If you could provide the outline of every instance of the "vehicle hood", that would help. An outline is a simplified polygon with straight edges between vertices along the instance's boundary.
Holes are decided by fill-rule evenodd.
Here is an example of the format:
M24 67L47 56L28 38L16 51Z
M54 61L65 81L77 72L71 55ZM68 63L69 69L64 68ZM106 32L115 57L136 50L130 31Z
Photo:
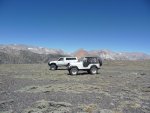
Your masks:
M52 63L57 63L57 61L50 61L49 63L51 64Z

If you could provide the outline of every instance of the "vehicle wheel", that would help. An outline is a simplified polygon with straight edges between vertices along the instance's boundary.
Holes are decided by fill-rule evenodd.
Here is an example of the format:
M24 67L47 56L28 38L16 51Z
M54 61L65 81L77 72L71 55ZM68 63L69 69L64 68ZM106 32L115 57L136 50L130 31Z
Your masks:
M90 72L92 74L97 74L98 72L98 71L97 67L93 66L95 67L91 67Z
M54 64L50 65L50 67L51 70L56 70L57 68L58 67Z
M71 75L77 75L78 73L78 69L76 68L71 68L69 72Z

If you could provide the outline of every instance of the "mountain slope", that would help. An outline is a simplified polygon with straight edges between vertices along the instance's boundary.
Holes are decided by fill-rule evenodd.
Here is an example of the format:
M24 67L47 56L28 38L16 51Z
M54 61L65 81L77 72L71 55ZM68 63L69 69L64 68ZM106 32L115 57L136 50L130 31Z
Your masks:
M53 60L58 58L62 56L65 56L65 54L62 50L50 49L37 47L33 47L24 45L0 45L0 64L6 64L10 63L12 64L16 63L14 64L31 63L46 63L50 60Z
M0 45L0 51L7 52L8 53L12 51L16 51L16 52L20 50L24 50L29 51L40 54L65 54L64 51L63 51L60 49L50 49L41 47L31 46L20 44L12 44L8 45Z
M60 49L51 49L40 47L30 46L24 45L20 45L13 44L9 45L0 45L0 64L17 63L46 63L50 60L58 59L59 57L66 56L70 56L70 54L68 54ZM110 60L143 60L150 59L150 55L144 54L145 53L131 52L115 52L108 50L97 50L89 51L82 49L80 49L71 54L71 56L75 56L79 58L81 57L88 56L99 56L103 59Z

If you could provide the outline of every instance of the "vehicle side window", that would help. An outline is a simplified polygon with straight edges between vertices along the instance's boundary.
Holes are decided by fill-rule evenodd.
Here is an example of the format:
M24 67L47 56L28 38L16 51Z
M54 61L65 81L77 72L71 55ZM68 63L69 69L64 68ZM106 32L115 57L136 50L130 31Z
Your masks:
M76 58L66 58L66 60L76 60Z
M63 61L64 59L65 58L61 58L57 61Z
M92 60L93 63L96 63L97 61L96 57L95 59L94 57Z
M88 62L92 63L96 63L97 62L97 58L88 58Z
M92 58L89 58L87 59L89 63L92 63Z

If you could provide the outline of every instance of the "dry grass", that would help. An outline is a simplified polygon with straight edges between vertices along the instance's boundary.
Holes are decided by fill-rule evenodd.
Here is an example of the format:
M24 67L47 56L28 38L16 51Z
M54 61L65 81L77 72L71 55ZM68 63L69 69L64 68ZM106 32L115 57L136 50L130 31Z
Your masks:
M97 75L92 75L85 73L81 73L76 76L72 76L68 75L68 71L63 69L64 70L50 71L47 64L8 64L0 65L0 89L1 87L0 96L1 100L0 101L0 113L4 113L15 112L15 109L17 112L30 113L63 113L67 110L67 113L82 113L80 112L89 113L123 113L127 109L127 113L135 112L138 113L149 113L150 97L150 61L105 61L101 69ZM9 100L13 100L13 104L9 101ZM21 101L25 101L26 105ZM53 98L56 96L59 98Z

